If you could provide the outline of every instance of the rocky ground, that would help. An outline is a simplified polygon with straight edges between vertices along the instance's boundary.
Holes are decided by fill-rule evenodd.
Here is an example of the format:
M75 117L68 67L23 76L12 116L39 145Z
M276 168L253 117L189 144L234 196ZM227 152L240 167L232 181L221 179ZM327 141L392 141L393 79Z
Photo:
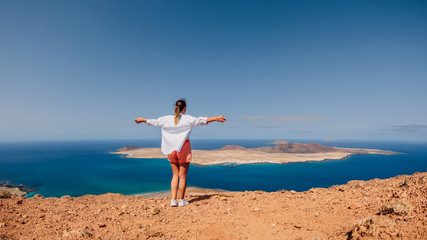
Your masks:
M351 181L344 185L334 186L327 189L315 188L305 192L283 191L269 193L260 191L254 192L214 192L188 197L190 205L183 207L171 208L169 198L146 198L138 196L125 196L118 194L88 195L80 197L44 198L38 195L28 199L11 196L4 192L0 194L0 239L158 239L343 239L427 239L427 172L401 176L383 180L376 179L368 181Z

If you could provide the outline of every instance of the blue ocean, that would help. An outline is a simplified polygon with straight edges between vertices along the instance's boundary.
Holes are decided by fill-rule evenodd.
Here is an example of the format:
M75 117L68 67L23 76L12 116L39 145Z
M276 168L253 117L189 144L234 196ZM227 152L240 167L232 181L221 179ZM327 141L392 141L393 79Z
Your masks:
M23 185L37 190L28 194L28 198L38 193L47 197L59 197L64 195L79 196L88 194L119 193L128 195L169 190L171 174L170 165L166 159L140 159L124 158L120 155L109 153L128 145L134 145L142 147L160 147L160 140L103 140L101 141L72 141L0 142L0 182L5 182L12 185ZM281 164L268 164L203 166L191 165L188 174L188 185L207 188L215 188L233 191L258 190L270 191L289 190L304 191L314 187L329 187L333 185L343 184L351 180L367 180L375 178L387 178L403 174L410 174L427 171L427 142L367 141L340 141L326 142L319 140L293 140L302 143L313 142L329 146L363 148L372 148L395 151L405 153L398 155L355 155L342 160L329 160L321 162L316 162ZM217 149L227 145L240 145L248 148L265 146L274 140L207 140L191 139L193 149Z

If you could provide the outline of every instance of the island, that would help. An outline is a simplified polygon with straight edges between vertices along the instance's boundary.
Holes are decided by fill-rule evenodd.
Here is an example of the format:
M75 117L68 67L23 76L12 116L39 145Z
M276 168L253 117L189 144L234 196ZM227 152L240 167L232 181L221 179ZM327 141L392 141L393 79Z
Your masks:
M228 164L238 165L247 164L268 163L283 164L297 162L322 161L329 160L337 160L344 159L351 155L362 154L382 154L386 155L401 154L400 152L374 149L350 148L342 148L326 146L315 143L291 143L281 140L272 142L273 146L268 147L246 148L241 146L231 145L227 145L220 149L210 150L192 150L192 163L203 166L213 165ZM161 154L160 148L145 148L133 146L127 146L112 153L117 154L122 154L129 158L168 158Z

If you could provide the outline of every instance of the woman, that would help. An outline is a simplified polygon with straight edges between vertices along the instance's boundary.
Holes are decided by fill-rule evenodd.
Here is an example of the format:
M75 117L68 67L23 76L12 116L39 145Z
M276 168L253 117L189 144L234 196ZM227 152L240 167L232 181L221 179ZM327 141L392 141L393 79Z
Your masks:
M200 117L196 118L189 115L185 115L187 109L185 99L179 99L175 105L175 114L161 117L157 119L148 119L138 118L134 120L138 124L144 122L149 126L154 126L162 128L162 137L161 150L164 155L168 155L168 160L170 161L173 175L171 182L171 193L172 197L171 202L171 207L184 206L190 204L184 198L186 187L187 172L192 158L191 151L191 146L189 140L189 136L193 127L202 125L206 125L210 122L216 121L221 122L225 122L226 120L224 116L210 117ZM177 200L178 184L179 182L179 191L178 202Z

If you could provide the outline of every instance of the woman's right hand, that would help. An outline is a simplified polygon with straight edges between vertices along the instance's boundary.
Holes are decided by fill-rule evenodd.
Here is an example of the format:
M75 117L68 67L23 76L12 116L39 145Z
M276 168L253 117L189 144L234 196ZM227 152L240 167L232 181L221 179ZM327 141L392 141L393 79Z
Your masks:
M146 122L146 120L141 118L138 118L133 121L138 124L144 122Z

